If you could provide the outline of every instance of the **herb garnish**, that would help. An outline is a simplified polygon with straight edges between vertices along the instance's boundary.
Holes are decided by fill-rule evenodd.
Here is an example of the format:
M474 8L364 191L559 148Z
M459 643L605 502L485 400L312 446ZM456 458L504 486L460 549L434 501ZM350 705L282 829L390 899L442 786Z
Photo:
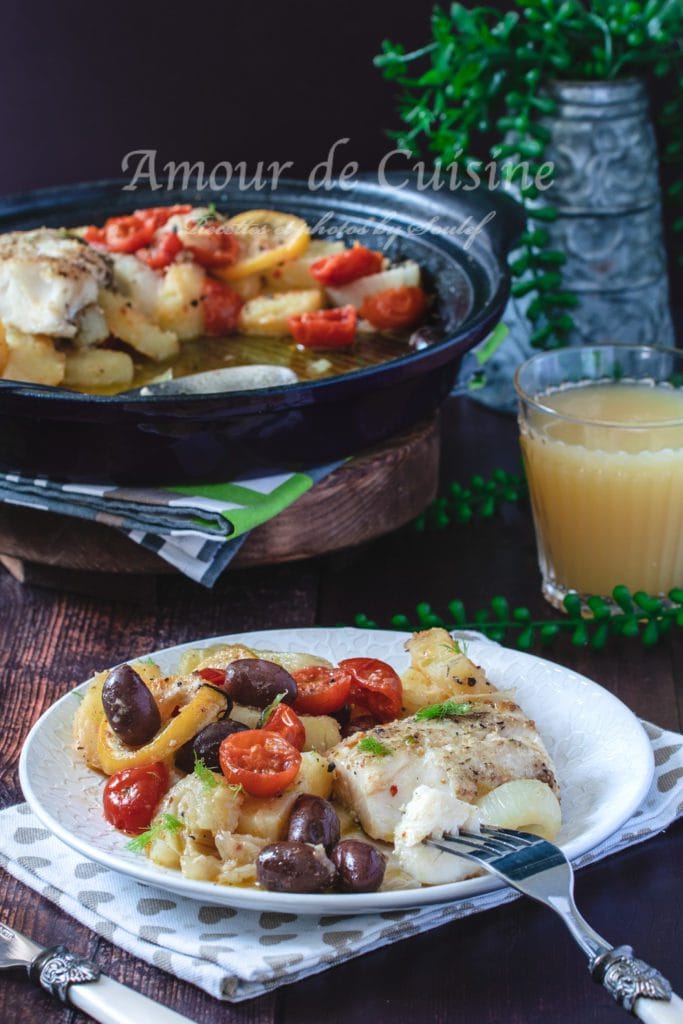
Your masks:
M454 638L453 638L451 643L444 643L442 646L447 650L459 656L467 657L467 645L465 641L460 641Z
M164 832L174 833L183 828L183 822L177 818L170 814L163 814L161 818L152 825L149 829L126 844L126 848L132 852L137 853L142 853L149 844L160 836Z
M200 228L204 226L208 223L219 218L215 204L216 203L210 202L207 207L206 211L197 217L194 225L196 228Z
M206 766L205 762L202 758L198 758L195 752L194 759L194 773L200 781L204 790L208 792L216 788L219 784L219 778L213 771Z
M263 728L266 724L277 707L283 700L286 695L286 691L276 695L273 701L262 711L257 724L257 728Z
M370 736L366 736L361 739L358 744L358 749L364 752L383 757L392 755L393 751L391 750L375 738Z
M440 719L465 715L469 713L474 706L470 703L460 703L450 700L444 702L419 709L414 716L416 720L421 720Z

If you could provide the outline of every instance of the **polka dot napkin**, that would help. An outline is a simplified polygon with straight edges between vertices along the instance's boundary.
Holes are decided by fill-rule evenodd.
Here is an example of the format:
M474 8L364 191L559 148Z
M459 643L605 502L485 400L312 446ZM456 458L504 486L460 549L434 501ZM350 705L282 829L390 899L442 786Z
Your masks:
M217 998L240 1002L323 970L384 945L519 898L512 890L501 890L446 905L351 917L258 913L208 905L145 886L83 858L51 835L24 804L0 811L0 866L111 942L170 973L196 985ZM656 768L651 790L630 821L604 843L575 861L575 867L584 866L654 836L683 814L683 736L643 723L653 746Z

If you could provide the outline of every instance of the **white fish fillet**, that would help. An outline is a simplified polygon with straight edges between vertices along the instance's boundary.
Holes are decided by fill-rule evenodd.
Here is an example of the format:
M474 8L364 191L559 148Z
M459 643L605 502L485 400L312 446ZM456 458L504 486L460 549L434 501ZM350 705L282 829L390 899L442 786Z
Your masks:
M465 859L421 844L428 837L441 838L446 831L455 834L462 828L468 831L479 832L479 817L476 809L443 789L438 790L425 786L418 786L406 807L395 832L394 845L400 866L419 882L426 884L443 884L458 881L477 873L477 867Z
M0 321L27 333L69 338L77 333L76 319L81 310L97 301L99 289L110 280L110 267L107 259L85 243L57 229L42 228L31 231L0 234Z
M335 765L335 792L338 798L357 815L364 830L373 838L391 841L405 809L419 786L425 786L471 804L495 787L514 779L537 779L546 783L557 793L558 789L554 767L534 724L513 701L483 696L472 700L475 711L465 715L440 719L418 720L413 716L352 735L333 748L328 754ZM381 756L359 749L359 741L370 735L391 752L390 756Z

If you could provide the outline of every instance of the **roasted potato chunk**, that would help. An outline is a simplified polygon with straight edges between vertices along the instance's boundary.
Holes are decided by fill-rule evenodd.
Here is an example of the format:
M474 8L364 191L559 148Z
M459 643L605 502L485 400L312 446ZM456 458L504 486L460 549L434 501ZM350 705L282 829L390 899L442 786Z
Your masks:
M238 827L236 831L274 841L279 840L284 835L292 806L299 795L305 793L328 798L332 789L333 774L329 770L328 760L313 750L302 753L302 764L298 775L294 782L279 796L268 798L245 795L240 812Z
M84 348L67 354L64 379L64 384L76 387L86 387L103 388L116 385L126 385L132 383L134 372L133 360L128 353L98 348Z
M173 357L179 353L179 343L177 334L171 331L165 331L151 321L124 296L104 289L98 297L106 318L110 333L152 360L159 362Z
M5 343L7 347L7 355L2 375L4 379L54 386L61 384L64 379L66 359L64 353L56 349L52 338L45 335L26 334L10 326L5 326Z
M201 336L204 332L204 325L201 302L206 276L203 269L194 263L180 263L171 265L166 272L159 292L155 318L161 328L175 333L181 341Z
M422 707L442 702L452 698L462 698L468 695L491 692L492 688L481 668L473 663L466 655L466 649L456 642L446 630L436 628L416 633L405 645L411 657L411 665L402 677L403 695L403 705L406 712L411 714Z
M304 289L259 296L245 303L240 313L239 327L244 333L253 335L286 336L290 334L288 320L291 316L319 310L323 303L323 292L319 289Z

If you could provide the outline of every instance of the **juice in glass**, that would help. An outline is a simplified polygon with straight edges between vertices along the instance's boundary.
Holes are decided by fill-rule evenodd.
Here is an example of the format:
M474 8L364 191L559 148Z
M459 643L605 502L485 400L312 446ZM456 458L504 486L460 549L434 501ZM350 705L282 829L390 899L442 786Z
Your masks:
M529 484L545 597L558 608L569 590L608 597L617 584L663 596L683 582L683 357L675 350L616 345L563 350L534 357L519 369L516 382L520 401L521 445Z

